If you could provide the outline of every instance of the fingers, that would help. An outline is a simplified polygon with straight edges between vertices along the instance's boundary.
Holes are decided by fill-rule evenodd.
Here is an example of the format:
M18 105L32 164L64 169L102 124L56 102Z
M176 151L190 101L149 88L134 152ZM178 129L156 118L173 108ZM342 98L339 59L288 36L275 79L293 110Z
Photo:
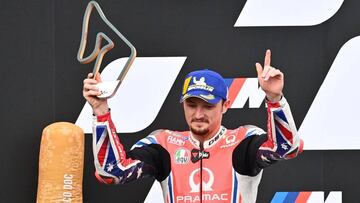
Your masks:
M271 52L269 48L266 52L264 62L264 66L270 66L271 64Z
M91 73L89 73L87 78L83 80L83 96L86 97L92 96L96 96L100 95L100 93L98 87L96 86L99 82L98 80L94 79L93 78L93 74ZM99 75L98 77L100 77Z
M261 77L264 78L267 76L272 67L270 66L264 66L264 69L262 73L261 72Z
M86 82L83 87L84 91L89 91L90 90L94 91L98 91L98 87L95 85L98 83L94 83Z
M260 77L262 75L263 69L260 63L257 63L255 64L256 68L258 77Z
M266 74L264 74L264 77L263 77L265 81L269 80L269 78L274 77L278 77L282 78L283 77L283 73L278 69L268 66L267 69L268 67ZM262 71L265 72L265 71L266 70Z
M271 51L269 48L266 52L264 62L264 67L262 67L260 63L255 63L256 67L258 76L259 79L261 77L264 81L268 81L270 77L278 77L283 78L283 74L280 70L273 67L271 67Z
M89 78L85 78L87 79L84 79L83 84L85 88L85 85L95 85L99 82L97 80Z
M84 86L86 84L96 84L102 82L101 77L99 73L97 73L95 79L93 73L89 73L86 79L85 78L83 82Z
M89 73L87 77L87 78L91 78L97 80L98 82L102 82L102 80L100 74L101 73L96 73L96 74L95 78L93 73Z
M88 78L92 78L93 77L93 73L88 73L87 79Z
M279 69L275 69L275 67L270 73L270 77L283 76L283 74Z
M83 92L83 96L86 98L90 98L95 96L99 96L100 94L101 93L97 90L84 90Z
M272 67L270 66L271 62L271 51L268 49L266 52L264 62L264 68L262 67L260 63L256 63L256 67L258 76L259 77L265 78L268 74Z
M99 96L100 95L100 91L98 89L95 85L84 85L83 92L83 96L86 98L95 96Z
M100 74L101 73L96 73L95 79L99 82L103 82L102 81Z

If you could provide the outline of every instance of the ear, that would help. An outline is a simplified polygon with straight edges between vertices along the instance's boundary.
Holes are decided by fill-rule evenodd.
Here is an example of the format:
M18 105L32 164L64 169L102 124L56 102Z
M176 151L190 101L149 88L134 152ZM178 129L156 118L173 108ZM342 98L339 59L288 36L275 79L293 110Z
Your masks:
M227 111L230 106L230 100L229 99L225 101L224 100L222 111L223 114L227 112Z

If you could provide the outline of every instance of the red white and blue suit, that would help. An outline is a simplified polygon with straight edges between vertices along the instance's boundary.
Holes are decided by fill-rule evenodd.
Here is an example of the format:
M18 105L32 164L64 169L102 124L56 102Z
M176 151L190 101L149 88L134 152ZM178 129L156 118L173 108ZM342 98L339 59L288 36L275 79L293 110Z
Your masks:
M182 132L166 130L158 130L137 142L129 151L125 151L117 134L109 112L101 116L94 117L93 134L93 148L96 176L101 182L108 184L121 184L147 177L154 177L161 183L165 203L184 203L188 202L215 203L227 202L236 203L255 203L259 184L262 174L262 169L281 160L286 160L296 157L302 150L302 142L298 136L295 124L291 114L290 108L284 96L279 102L272 103L268 101L266 102L268 118L267 124L268 128L267 133L255 126L246 125L233 129L228 129L222 126L216 134L211 139L201 143L195 139L189 131Z

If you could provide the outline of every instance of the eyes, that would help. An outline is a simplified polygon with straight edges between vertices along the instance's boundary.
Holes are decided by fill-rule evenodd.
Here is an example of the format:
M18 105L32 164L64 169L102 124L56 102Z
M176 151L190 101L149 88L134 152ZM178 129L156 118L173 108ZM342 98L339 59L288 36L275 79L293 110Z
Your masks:
M215 107L215 105L207 104L209 103L201 104L200 104L192 102L186 102L186 106L192 108L202 107L203 108L207 109L211 110L209 109L214 109Z
M204 108L208 109L212 109L215 108L215 105L204 105Z

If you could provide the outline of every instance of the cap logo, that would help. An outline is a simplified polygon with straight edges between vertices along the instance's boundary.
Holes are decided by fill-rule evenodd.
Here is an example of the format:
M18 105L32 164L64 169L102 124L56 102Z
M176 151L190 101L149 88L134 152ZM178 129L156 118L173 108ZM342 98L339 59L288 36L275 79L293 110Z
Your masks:
M191 72L187 75L185 80L183 84L182 95L181 93L180 104L186 99L190 97L197 97L209 103L214 104L218 103L222 99L227 99L228 91L227 83L222 77L222 76L215 72L207 69L196 71Z
M214 87L207 85L205 81L205 77L201 77L198 81L195 76L194 78L193 76L193 82L194 84L189 86L187 91L189 91L195 89L201 89L212 92L214 89Z
M193 79L193 83L197 85L199 85L206 86L207 84L205 83L205 79L206 78L202 77L198 80L197 81L195 76Z

